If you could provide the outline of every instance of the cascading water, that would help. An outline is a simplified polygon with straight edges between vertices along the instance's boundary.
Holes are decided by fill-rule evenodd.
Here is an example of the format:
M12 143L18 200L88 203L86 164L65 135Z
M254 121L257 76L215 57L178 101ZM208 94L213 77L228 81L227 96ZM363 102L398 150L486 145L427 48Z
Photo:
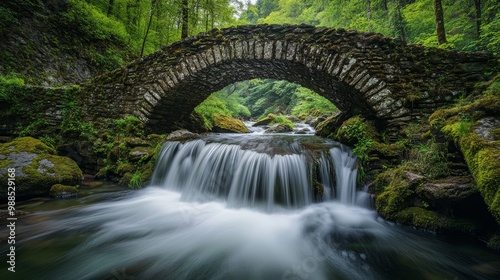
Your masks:
M208 143L202 140L196 140L184 144L177 142L166 142L162 148L153 178L153 183L169 189L181 190L183 199L190 201L204 201L211 200L215 197L224 197L229 205L233 207L264 207L268 210L272 210L275 205L297 208L311 204L313 200L313 171L316 167L321 171L318 179L324 187L324 199L334 198L333 189L338 185L338 201L347 204L354 204L356 194L356 176L357 172L356 159L345 146L335 143L333 148L317 151L318 159L306 149L296 143L288 144L268 142L265 147L276 145L285 147L280 154L269 154L249 149L243 149L238 144Z
M367 195L356 190L356 159L346 147L334 142L312 136L269 135L256 135L210 136L184 143L170 142L164 145L155 170L152 186L84 207L38 214L33 225L22 227L26 235L19 236L18 279L162 279L170 280L193 279L261 280L274 279L479 279L498 279L500 257L484 251L475 252L468 246L450 245L429 234L409 230L390 224L379 218L375 211L355 205L356 201L366 204Z

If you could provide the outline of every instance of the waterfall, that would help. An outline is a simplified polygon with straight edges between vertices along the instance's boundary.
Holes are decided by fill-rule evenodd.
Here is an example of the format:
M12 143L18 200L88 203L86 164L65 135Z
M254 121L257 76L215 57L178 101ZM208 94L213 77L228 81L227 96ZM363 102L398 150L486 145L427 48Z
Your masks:
M500 258L492 252L471 250L471 246L460 246L458 242L444 243L442 238L390 224L381 219L373 209L359 206L371 204L370 195L356 188L356 158L347 147L332 141L313 136L248 135L210 136L188 142L166 142L159 155L151 185L139 191L95 194L74 200L76 207L53 211L40 211L24 216L19 249L17 279L46 279L51 280L82 279L157 279L161 280L184 279L313 279L317 280L338 279L368 280L386 279L499 279L500 271L494 269ZM59 209L61 202L54 201Z
M313 185L314 179L318 180L322 187L322 200L329 200L336 199L345 204L354 204L356 195L356 187L357 163L356 158L347 147L336 143L333 148L327 147L319 151L312 152L296 142L286 143L274 140L274 145L280 149L264 152L257 149L263 145L257 145L255 149L248 148L244 144L238 145L233 139L231 143L217 143L204 140L195 140L187 143L173 142L166 142L161 150L152 179L153 184L167 189L180 190L183 200L208 202L217 199L224 199L230 207L256 207L272 211L276 205L287 208L299 208L311 204L314 200L315 195ZM317 178L313 178L313 169L317 167Z
M346 146L340 146L340 148L335 147L330 150L330 153L333 159L333 163L335 164L335 170L337 178L338 193L338 197L341 203L346 204L354 204L356 197L356 190L357 168L357 157L353 156L351 152L344 147Z

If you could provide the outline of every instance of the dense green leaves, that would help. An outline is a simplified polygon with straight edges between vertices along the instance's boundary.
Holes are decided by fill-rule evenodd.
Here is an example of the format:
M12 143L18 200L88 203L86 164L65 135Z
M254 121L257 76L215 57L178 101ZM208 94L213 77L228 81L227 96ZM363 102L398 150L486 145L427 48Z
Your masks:
M312 114L317 116L324 113L337 111L337 109L330 101L308 89L295 84L284 81L254 79L252 80L241 82L231 85L213 94L194 110L203 116L206 124L211 125L211 117L214 113L218 113L228 115L239 118L247 118L259 119L270 114L282 114L300 117L305 117Z
M436 32L436 20L434 15L433 0L392 0L354 0L350 1L342 0L319 1L305 0L259 0L253 8L257 8L258 23L283 23L298 24L302 23L358 30L367 32L372 31L381 33L387 36L399 37L408 42L432 46L438 46ZM462 0L456 1L442 0L447 42L441 47L465 50L487 50L498 52L500 41L500 16L499 11L500 5L497 1L487 0Z

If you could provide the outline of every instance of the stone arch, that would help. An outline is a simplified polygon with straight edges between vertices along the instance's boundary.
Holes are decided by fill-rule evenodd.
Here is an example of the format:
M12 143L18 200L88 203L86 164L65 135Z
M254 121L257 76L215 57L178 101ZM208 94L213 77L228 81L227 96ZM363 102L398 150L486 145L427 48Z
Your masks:
M364 63L346 53L286 40L273 40L251 39L250 40L230 41L225 44L217 44L200 52L184 57L174 65L169 65L161 70L153 72L155 79L148 83L141 83L136 90L140 92L143 98L134 114L143 120L155 130L165 129L177 119L184 119L200 103L207 98L209 94L235 82L256 78L268 78L296 83L311 89L327 98L341 110L353 114L373 115L382 119L389 114L400 116L406 112L401 103L391 97L391 91L386 87L386 83L375 77L364 67Z
M372 118L395 128L413 118L419 118L431 112L434 108L448 104L455 96L472 91L474 83L483 79L483 73L492 59L491 54L477 53L460 53L411 45L377 34L303 25L257 25L217 29L177 42L114 71L101 76L83 85L85 94L82 98L91 119L102 117L111 118L134 115L143 120L151 132L163 132L175 129L175 123L186 119L194 107L203 101L209 94L235 82L255 78L268 78L290 81L311 89L328 99L348 115L357 114Z

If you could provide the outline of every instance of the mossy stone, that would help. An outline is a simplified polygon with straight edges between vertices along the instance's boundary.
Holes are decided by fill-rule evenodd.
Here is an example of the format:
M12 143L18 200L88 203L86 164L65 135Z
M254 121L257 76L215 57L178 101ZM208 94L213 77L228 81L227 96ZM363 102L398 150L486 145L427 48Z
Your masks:
M474 235L478 229L477 225L472 220L466 219L457 219L441 216L436 212L418 207L408 207L392 215L392 220L404 224L416 226L416 227L429 230L436 232L459 233L470 235Z
M268 114L267 116L257 121L253 124L254 127L259 126L269 125L275 119L276 115L274 114Z
M16 198L21 199L38 196L43 196L48 195L51 187L56 184L73 185L78 185L82 179L83 175L77 164L71 158L55 155L55 150L49 147L40 141L30 137L18 138L11 142L0 145L0 179L3 180L7 173L6 168L15 168L16 172L15 183L16 181ZM0 189L0 199L5 199L7 194L7 187Z
M215 113L213 117L214 121L214 126L213 131L218 132L240 133L248 133L249 131L242 121L232 117L216 113Z
M13 140L13 141L0 145L0 154L4 155L10 153L18 152L22 152L38 154L48 154L55 155L57 150L32 137L21 137Z
M49 192L50 196L58 198L64 198L73 197L78 195L78 189L74 186L69 186L60 184L56 184L51 187L51 188Z
M463 155L475 182L476 187L478 188L486 204L498 223L500 224L500 189L499 185L500 179L500 141L488 141L479 136L475 131L478 122L474 123L464 120L464 117L471 118L477 120L487 117L499 119L500 115L500 96L485 96L476 100L469 104L449 109L439 110L429 117L435 128L440 130L446 137L458 145Z

